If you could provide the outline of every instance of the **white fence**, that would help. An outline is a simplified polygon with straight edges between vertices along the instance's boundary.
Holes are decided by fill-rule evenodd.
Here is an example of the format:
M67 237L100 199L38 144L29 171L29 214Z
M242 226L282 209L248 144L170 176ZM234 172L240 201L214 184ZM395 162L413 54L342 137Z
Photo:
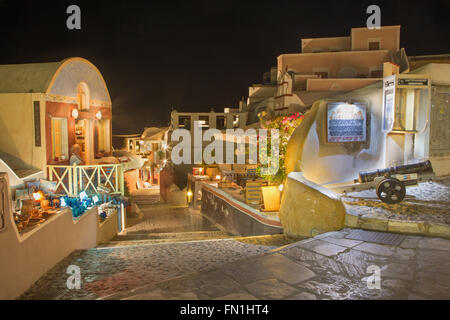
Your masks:
M119 194L124 195L124 183L123 166L120 164L107 164L103 165L93 165L67 166L51 165L47 166L47 176L50 181L54 181L57 183L56 188L56 193L63 194L73 197L77 196L80 192L84 191L89 194L95 194L99 193L99 187L103 186L109 189L111 194Z

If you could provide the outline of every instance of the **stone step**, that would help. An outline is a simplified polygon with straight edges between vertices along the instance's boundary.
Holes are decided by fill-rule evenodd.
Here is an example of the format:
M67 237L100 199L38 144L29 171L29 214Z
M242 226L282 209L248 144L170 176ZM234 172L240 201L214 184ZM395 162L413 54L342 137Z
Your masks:
M141 232L131 233L120 235L115 236L112 241L122 241L145 240L153 240L176 239L201 239L210 238L227 237L230 235L222 231L195 231L193 232L177 232L163 233Z
M155 244L170 243L190 242L195 241L213 240L222 239L227 239L233 237L225 233L221 233L215 232L213 233L200 233L196 235L189 234L185 236L179 235L173 237L159 238L155 237L141 238L121 238L117 239L117 237L107 243L97 246L97 248L127 247L132 246L143 246Z

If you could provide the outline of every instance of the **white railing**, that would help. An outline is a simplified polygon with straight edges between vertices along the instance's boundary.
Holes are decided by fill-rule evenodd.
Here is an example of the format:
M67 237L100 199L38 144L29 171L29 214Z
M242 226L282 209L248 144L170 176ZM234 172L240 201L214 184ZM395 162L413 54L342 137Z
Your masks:
M47 166L47 176L50 181L56 181L56 194L66 194L72 197L78 196L80 192L84 191L89 194L95 194L99 193L98 187L102 185L109 188L111 194L119 194L124 195L124 183L123 166L120 164L106 164L102 165L76 165L72 166L50 165Z

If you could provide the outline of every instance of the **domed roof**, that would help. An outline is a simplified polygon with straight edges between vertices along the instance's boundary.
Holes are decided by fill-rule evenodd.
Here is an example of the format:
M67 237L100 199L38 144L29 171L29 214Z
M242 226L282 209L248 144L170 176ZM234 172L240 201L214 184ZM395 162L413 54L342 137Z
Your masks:
M45 93L54 75L63 62L41 63L16 64L4 65L0 65L0 93Z
M42 93L72 97L77 97L77 87L80 82L84 82L88 85L91 99L109 103L111 102L108 90L104 80L100 72L92 63L85 59L77 57L73 57L58 62L0 65L0 93Z

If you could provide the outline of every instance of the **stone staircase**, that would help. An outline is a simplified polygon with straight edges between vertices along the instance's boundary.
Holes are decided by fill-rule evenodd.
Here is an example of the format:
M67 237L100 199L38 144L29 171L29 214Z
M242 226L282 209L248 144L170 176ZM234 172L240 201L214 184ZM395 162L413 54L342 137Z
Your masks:
M225 239L230 238L233 236L223 231L197 231L193 232L181 232L159 233L133 233L118 235L107 243L99 245L98 248L122 247L168 243L198 241L206 240Z

